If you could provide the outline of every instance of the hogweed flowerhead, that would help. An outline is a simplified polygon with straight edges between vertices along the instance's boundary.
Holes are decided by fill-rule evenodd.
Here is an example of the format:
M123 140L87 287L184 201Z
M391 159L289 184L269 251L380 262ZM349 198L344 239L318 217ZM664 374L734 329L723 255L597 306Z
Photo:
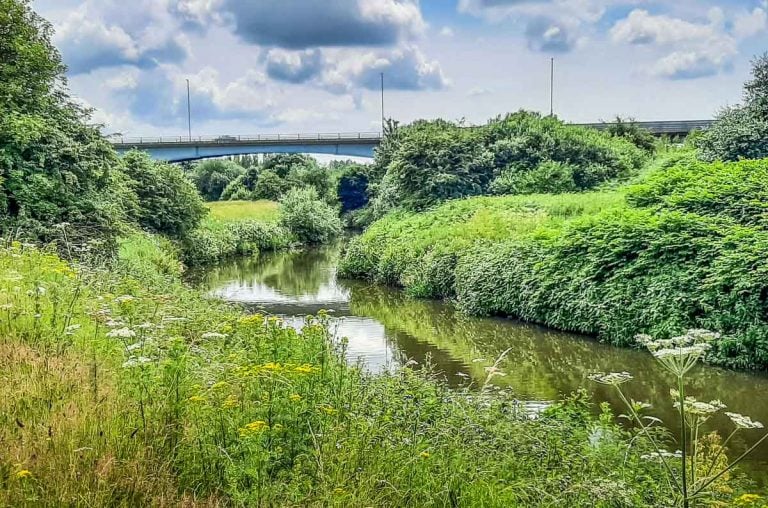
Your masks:
M223 339L227 337L227 335L225 334L214 332L206 332L201 335L202 340L203 339Z
M640 456L642 460L654 460L661 461L668 458L681 459L683 456L681 449L674 452L670 452L665 450L662 450L658 452L654 452Z
M699 329L691 329L685 335L664 339L654 339L648 335L642 334L635 337L637 342L648 349L659 362L668 370L679 377L685 375L697 362L705 357L707 352L711 349L713 341L720 337L719 334Z
M112 338L132 338L136 336L136 332L135 332L129 328L119 328L111 331L106 334L107 337Z
M589 379L595 382L606 385L617 386L629 381L634 378L629 372L621 372L607 373L597 372L599 373L594 373L588 376Z
M740 429L761 429L765 427L761 422L757 421L753 421L750 417L736 413L729 412L725 412L725 415L729 417L736 427Z

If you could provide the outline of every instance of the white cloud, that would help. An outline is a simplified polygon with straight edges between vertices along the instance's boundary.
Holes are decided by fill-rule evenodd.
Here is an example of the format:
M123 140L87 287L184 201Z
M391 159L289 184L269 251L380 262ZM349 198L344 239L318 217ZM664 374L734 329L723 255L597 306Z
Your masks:
M290 51L277 48L270 49L265 57L266 67L266 71L269 77L281 81L292 83L303 83L317 76L323 70L324 60L321 51L316 49L300 51Z
M450 27L449 26L445 26L441 28L440 32L439 32L441 36L446 37L453 37L455 34L454 30Z
M678 42L707 39L718 35L715 26L711 24L696 24L680 19L664 15L651 15L647 10L635 9L626 18L619 21L611 28L610 33L614 42L634 44L669 44Z
M756 8L750 13L745 13L737 15L734 21L734 34L740 38L747 38L768 31L768 12L763 8Z
M484 87L474 87L468 91L467 95L471 97L475 97L487 95L491 94L493 92L489 89Z

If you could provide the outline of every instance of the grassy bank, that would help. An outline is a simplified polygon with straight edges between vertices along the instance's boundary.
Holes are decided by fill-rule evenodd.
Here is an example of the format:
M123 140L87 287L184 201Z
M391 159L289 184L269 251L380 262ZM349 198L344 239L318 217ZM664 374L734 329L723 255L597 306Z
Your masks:
M297 241L289 231L278 224L279 216L279 206L277 202L261 200L262 201L228 201L207 203L209 214L198 227L185 237L181 243L182 260L189 266L210 263L237 255L251 255L260 251L286 248Z
M736 368L768 368L768 285L761 260L768 256L768 232L765 227L765 190L768 186L768 161L704 164L689 156L676 156L658 165L640 182L610 195L589 194L510 198L482 198L448 203L420 215L392 215L377 223L350 246L343 262L343 274L403 286L416 296L455 298L460 308L471 314L512 316L564 330L590 334L619 345L627 345L638 332L666 338L689 328L708 328L724 333L709 358L712 362ZM539 207L521 207L527 199Z
M69 265L51 254L18 245L0 250L1 352L0 436L6 450L0 463L0 504L14 506L88 505L409 506L655 506L670 496L657 463L639 458L646 450L641 440L632 441L607 418L593 419L579 399L556 405L537 419L527 418L504 393L486 392L471 396L448 390L409 370L372 377L347 364L329 336L323 317L309 319L301 333L285 327L278 319L258 315L246 316L180 285L170 274L148 279L133 272L131 259L122 259L110 271Z

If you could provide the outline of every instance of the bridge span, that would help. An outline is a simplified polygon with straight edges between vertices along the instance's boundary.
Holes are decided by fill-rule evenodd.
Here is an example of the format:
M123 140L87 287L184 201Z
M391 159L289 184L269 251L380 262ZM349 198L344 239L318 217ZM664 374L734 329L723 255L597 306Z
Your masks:
M189 137L185 136L133 137L112 136L111 140L116 150L121 153L134 149L147 151L153 159L177 162L234 155L273 153L304 153L362 157L373 157L375 148L381 143L382 136L381 132L356 132L352 133L282 134L266 134L251 136L233 136L229 135ZM648 130L658 136L664 135L673 137L686 135L695 130L702 130L711 126L712 120L688 121L632 122L637 126ZM576 124L577 125L602 130L608 127L610 123Z

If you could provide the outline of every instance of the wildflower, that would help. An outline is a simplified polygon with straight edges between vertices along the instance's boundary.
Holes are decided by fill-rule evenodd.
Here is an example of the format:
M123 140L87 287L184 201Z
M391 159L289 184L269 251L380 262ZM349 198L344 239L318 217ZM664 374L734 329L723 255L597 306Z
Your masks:
M326 414L330 416L338 414L338 410L330 406L325 405L320 407L320 410Z
M144 357L132 357L121 365L124 368L130 368L143 365L152 361L150 358Z
M113 338L132 338L136 336L135 332L129 328L118 328L120 329L115 329L107 333L106 337Z
M689 396L683 402L684 411L687 416L700 420L700 423L707 419L713 414L727 407L720 400L713 400L709 402L703 402ZM680 403L679 399L680 395L677 390L672 389L670 392L672 396L676 400L674 403L674 407L678 409L680 408Z
M682 458L682 451L680 450L675 451L674 453L663 450L660 452L653 452L649 454L642 455L640 459L647 460L661 460L665 458Z
M338 495L343 495L345 492L346 491L342 488L336 488L333 490L333 494Z
M294 371L295 372L303 374L309 374L316 371L318 369L309 364L304 364L299 366L298 366L293 369Z
M302 400L302 397L298 394L293 394L289 396L289 400L290 400L293 402L297 402Z
M5 310L9 310L15 307L14 306L12 303L5 303L7 304L0 305L0 309Z
M144 323L142 323L136 326L136 328L144 330L146 329L150 329L154 326L152 323L146 322Z
M737 428L742 429L758 429L764 427L762 423L758 421L753 421L750 417L746 416L736 413L729 412L725 412L726 416L728 416Z
M245 426L238 429L240 435L244 437L258 434L262 432L268 428L268 424L262 420L258 420L247 424Z
M222 407L226 409L232 409L238 407L240 403L238 399L233 395L231 395L227 397L227 399L222 403Z
M427 451L423 451L420 453L420 457L425 459L430 457L430 453Z
M747 493L742 495L735 499L735 505L749 505L754 503L762 499L762 495L754 494Z
M220 381L212 385L211 388L213 390L217 390L225 388L230 386L229 382L224 381Z
M21 479L29 478L32 477L32 472L26 469L21 469L15 474L16 478Z
M206 401L205 397L198 395L194 395L188 398L189 402L201 403Z
M617 386L626 382L633 379L632 375L627 372L621 372L619 373L595 373L588 376L589 379L595 382L606 385Z
M124 325L123 321L118 320L114 320L110 319L105 323L107 327L112 328L116 328Z
M227 336L228 335L215 332L206 332L201 335L202 340L203 339L223 339L227 337Z

